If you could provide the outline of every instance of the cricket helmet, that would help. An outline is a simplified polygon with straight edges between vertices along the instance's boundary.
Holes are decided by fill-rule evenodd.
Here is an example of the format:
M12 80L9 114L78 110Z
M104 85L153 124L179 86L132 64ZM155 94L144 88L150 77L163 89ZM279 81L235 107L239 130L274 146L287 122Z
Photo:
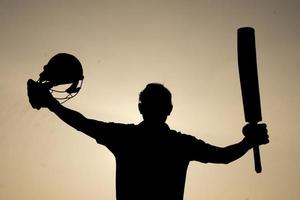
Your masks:
M77 94L81 88L83 80L84 79L82 66L79 60L74 56L70 54L64 53L59 53L52 57L46 65L44 66L43 71L39 76L38 82L48 87L52 93L60 93L60 97L53 95L57 99L62 101L61 104L73 97L77 95ZM64 85L63 89L55 89L56 87ZM68 87L65 89L66 85Z

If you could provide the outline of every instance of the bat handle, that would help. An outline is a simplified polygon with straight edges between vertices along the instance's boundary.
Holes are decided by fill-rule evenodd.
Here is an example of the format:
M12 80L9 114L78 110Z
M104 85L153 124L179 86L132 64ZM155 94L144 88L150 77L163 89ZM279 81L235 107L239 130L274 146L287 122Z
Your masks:
M261 163L260 154L259 146L254 146L253 148L254 158L255 170L257 173L261 173L262 169Z

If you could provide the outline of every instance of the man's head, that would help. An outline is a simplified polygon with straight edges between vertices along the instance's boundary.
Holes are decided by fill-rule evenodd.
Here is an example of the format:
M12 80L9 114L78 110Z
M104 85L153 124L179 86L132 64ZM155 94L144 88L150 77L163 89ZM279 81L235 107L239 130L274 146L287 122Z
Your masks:
M139 110L142 115L143 115L144 121L154 123L163 123L166 121L167 117L171 112L173 107L171 98L172 98L170 91L161 84L155 83L151 83L146 86L146 88L140 93L139 100Z

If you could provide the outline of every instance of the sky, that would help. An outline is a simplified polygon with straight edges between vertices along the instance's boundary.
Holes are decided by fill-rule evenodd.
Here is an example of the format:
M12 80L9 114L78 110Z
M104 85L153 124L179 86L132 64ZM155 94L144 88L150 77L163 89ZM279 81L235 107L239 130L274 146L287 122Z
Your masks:
M52 56L63 51L74 55L82 62L85 79L80 94L63 105L80 112L90 118L109 122L138 123L142 120L137 107L139 93L147 83L156 82L162 83L172 92L174 109L167 122L171 128L196 137L217 146L226 146L240 141L243 137L241 130L245 123L244 118L238 74L236 43L236 32L239 27L250 26L255 28L263 122L267 123L270 137L270 144L261 147L261 153L263 172L257 175L254 170L252 150L234 163L226 165L219 165L191 162L188 171L185 192L185 200L205 199L210 200L220 199L227 200L266 200L299 199L300 168L300 125L298 121L300 96L300 55L300 2L296 0L217 0L213 1L191 0L114 0L108 1L74 0L54 1L38 0L0 0L0 128L0 199L13 200L55 199L60 200L70 199L77 200L87 199L94 200L100 199L111 200L115 199L115 165L113 155L105 148L89 137L69 127L46 109L33 110L28 102L26 91L26 81L31 78L37 80L44 66Z

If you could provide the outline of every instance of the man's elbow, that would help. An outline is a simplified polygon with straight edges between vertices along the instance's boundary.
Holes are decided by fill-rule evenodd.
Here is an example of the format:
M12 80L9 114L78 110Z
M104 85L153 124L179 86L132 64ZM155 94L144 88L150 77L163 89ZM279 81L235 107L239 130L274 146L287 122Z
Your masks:
M222 164L228 164L234 161L232 160L227 158L221 157L217 157L219 158L215 158L207 161L206 163Z
M227 159L225 160L223 160L222 164L228 164L232 162L233 162L233 160Z

